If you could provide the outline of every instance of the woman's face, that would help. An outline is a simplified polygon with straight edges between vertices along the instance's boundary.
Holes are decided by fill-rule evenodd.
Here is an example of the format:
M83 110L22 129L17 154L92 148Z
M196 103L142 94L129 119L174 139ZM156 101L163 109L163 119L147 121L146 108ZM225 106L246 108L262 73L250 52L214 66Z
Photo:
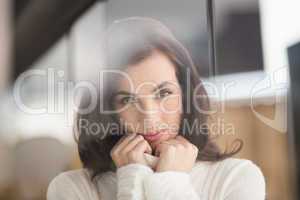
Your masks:
M118 85L118 90L114 99L114 105L118 112L121 124L124 126L127 133L135 133L143 135L153 149L161 142L175 137L178 133L181 118L182 108L182 92L175 73L175 66L163 53L156 51L153 54L140 62L134 65L129 66L124 72L127 77L123 76L117 81Z

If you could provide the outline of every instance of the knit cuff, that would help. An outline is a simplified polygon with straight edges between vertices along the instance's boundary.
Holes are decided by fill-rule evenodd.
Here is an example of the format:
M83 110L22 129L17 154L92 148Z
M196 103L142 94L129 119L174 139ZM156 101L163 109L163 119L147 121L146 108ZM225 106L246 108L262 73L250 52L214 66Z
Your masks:
M153 174L153 170L149 167L145 165L137 163L132 163L118 168L116 174L117 174L118 184L118 199L143 199L144 195L143 186L142 181L143 183L143 179L152 174Z
M190 174L189 174L185 172L173 171L167 171L163 172L159 172L145 178L144 183L145 191L145 195L151 199L176 199L192 197L197 197L197 195L193 189L193 187L190 181Z

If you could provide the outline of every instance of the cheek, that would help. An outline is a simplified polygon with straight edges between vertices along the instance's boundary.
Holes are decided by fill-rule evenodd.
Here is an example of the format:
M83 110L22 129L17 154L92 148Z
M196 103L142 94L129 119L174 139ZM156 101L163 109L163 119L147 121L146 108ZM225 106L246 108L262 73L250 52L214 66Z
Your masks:
M175 133L175 135L178 134L180 123L181 117L180 113L176 113L172 114L168 114L163 116L163 125L164 123L167 127L168 131L168 135L172 135L172 137Z
M176 96L174 97L168 97L164 100L161 102L160 107L161 111L168 114L172 114L172 113L174 114L183 112L182 111L182 103L181 98L180 96Z
M162 117L164 122L172 129L177 128L177 132L179 127L182 113L182 105L181 98L168 98L164 103L161 112ZM176 129L175 131L172 132L176 132Z
M177 111L176 113L168 113L170 114L163 113L161 114L162 116L163 125L164 124L166 125L168 130L167 129L167 134L164 135L161 139L165 141L166 140L168 140L174 138L178 133L181 120L181 112Z
M137 126L136 125L138 122L138 117L137 113L132 110L133 109L128 108L123 111L119 112L119 114L118 115L121 121L121 125L123 125L124 126L126 122L126 127L125 125L126 130L133 131L133 128Z

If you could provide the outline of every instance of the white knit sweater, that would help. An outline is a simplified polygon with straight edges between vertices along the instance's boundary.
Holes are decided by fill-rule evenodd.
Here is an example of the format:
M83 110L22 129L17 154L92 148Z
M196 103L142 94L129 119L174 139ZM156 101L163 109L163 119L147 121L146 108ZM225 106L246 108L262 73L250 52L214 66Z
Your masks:
M62 173L52 180L49 186L47 196L47 200L263 200L266 198L265 189L265 179L259 167L249 160L241 159L229 158L222 161L214 163L200 161L196 162L191 172L168 171L156 173L149 167L139 164L129 164L118 169L116 173L112 172L107 172L97 177L95 183L91 182L89 172L85 169L75 170Z

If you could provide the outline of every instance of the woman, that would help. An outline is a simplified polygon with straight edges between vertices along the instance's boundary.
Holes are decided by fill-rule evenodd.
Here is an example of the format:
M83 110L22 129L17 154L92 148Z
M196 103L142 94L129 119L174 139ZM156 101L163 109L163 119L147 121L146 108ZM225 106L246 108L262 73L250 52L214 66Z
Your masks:
M235 154L242 148L242 142L237 149L230 152L221 153L209 136L206 124L209 113L209 99L199 77L198 73L186 49L178 42L167 28L160 23L152 19L135 17L115 22L108 31L106 49L108 70L102 77L96 107L91 105L93 95L84 95L78 113L75 130L77 134L79 155L84 167L83 169L65 172L56 177L51 183L48 189L48 200L65 200L69 199L92 200L130 199L165 200L180 200L184 199L197 200L243 200L251 199L261 200L265 199L265 182L262 172L255 164L248 160L231 158ZM155 165L150 165L145 158L144 153L156 156L158 160Z

